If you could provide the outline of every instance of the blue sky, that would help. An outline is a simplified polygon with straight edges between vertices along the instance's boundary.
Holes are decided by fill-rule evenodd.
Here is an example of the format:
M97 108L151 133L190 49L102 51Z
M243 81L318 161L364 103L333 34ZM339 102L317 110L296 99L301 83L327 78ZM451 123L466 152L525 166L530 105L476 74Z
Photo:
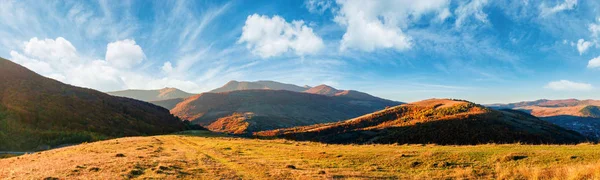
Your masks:
M328 84L340 89L355 89L390 99L409 102L430 98L459 98L481 103L512 102L521 100L574 98L585 99L600 99L598 78L600 74L600 2L569 0L519 0L511 1L471 0L421 0L360 1L356 0L322 1L161 1L19 1L3 0L0 4L0 56L21 64L41 74L70 84L106 91L129 89L158 89L164 87L174 87L194 93L204 92L220 86L231 80L272 80L300 85Z

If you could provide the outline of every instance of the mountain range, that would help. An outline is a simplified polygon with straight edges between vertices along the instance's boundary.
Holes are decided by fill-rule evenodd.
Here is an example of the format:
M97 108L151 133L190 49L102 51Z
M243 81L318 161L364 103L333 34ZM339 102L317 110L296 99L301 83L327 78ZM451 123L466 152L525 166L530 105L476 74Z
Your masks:
M329 122L335 122L355 117L391 106L397 105L402 103L393 101L381 99L356 99L351 97L339 96L331 96L283 90L240 90L236 91L217 93L204 93L187 98L175 106L170 112L181 118L206 127L214 131L238 134L245 134L265 130Z
M514 143L518 142L530 144L565 143L576 143L586 141L585 137L576 132L568 130L542 120L523 112L510 110L502 111L492 109L466 101L445 99L431 99L413 103L404 104L341 122L318 124L314 125L258 132L254 135L269 137L273 136L296 140L306 140L330 143L386 143L411 144L418 143L451 144L455 145L466 144L499 143Z
M542 119L553 123L565 128L573 130L585 135L592 140L600 140L600 100L580 100L574 99L554 100L540 99L542 100L520 102L507 104L496 104L488 105L488 107L499 109L510 109L517 110L529 113Z
M339 90L327 85L323 84L313 87L307 85L303 86L299 86L291 84L282 83L274 81L267 81L264 80L260 81L251 82L245 81L231 81L219 88L209 91L214 93L221 92L227 92L243 90L283 90L296 92L300 92L330 96L341 96L364 100L386 100L381 98L376 97L369 94L353 90Z
M120 91L108 92L106 93L115 96L126 97L134 99L148 102L165 100L185 98L188 97L192 96L195 94L188 93L178 89L174 88L162 88L164 89L154 90L126 90Z
M388 106L394 106L402 103L376 97L362 92L351 90L338 90L330 86L324 85L313 87L281 83L273 81L257 81L253 82L239 81L231 81L223 86L209 92L194 95L172 88L157 90L130 90L110 92L111 95L122 96L147 101L165 108L170 109L172 113L181 118L206 127L214 131L238 134L246 134L258 131L329 122L334 122L351 118L382 109Z
M350 90L339 90L327 85L304 87L270 81L242 82L232 81L214 91L195 95L172 88L157 90L132 90L111 92L114 96L90 89L76 87L43 77L23 67L5 59L0 59L0 150L30 150L125 136L164 134L190 129L203 129L195 124L201 125L213 131L235 134L290 138L288 139L319 141L329 143L425 143L448 144L510 143L519 142L536 144L545 143L574 143L584 141L585 137L576 132L567 130L548 122L553 122L567 128L572 128L591 138L593 133L580 129L594 123L599 114L598 101L588 100L562 100L558 101L544 100L486 107L462 100L434 99L406 104L376 97L362 92ZM588 118L586 124L578 129L568 125L582 123L581 119L572 120L558 115L570 112L569 117ZM544 108L553 108L554 115ZM527 113L543 117L544 121ZM568 121L567 125L560 123Z
M44 149L48 147L99 140L116 137L163 134L184 130L189 127L178 118L170 114L168 110L153 104L128 98L116 97L91 89L81 88L65 84L52 79L41 76L11 61L0 58L0 150L30 150L38 148Z
M214 93L223 92L227 92L241 90L255 90L259 89L270 90L284 90L297 92L301 92L306 90L310 88L309 86L305 86L303 87L291 84L287 84L273 81L267 81L263 80L261 81L250 82L246 81L231 81L227 83L223 86L210 91L210 92Z

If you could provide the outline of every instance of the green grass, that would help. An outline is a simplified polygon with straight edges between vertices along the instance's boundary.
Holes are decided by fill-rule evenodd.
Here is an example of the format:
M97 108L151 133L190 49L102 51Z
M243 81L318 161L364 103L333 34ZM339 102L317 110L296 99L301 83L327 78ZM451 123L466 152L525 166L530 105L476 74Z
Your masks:
M596 106L587 106L583 108L580 111L584 116L596 118L600 118L600 107Z
M21 156L19 159L13 158L0 160L0 176L21 179L38 179L47 177L70 178L95 178L110 179L131 178L167 179L171 178L194 179L328 179L336 178L367 179L387 178L398 179L434 179L438 178L501 179L596 179L600 178L600 145L591 144L569 145L531 145L511 144L501 145L491 144L471 146L405 145L333 145L311 142L300 142L284 140L265 140L236 138L204 131L187 131L178 134L161 136L123 138L91 143ZM29 169L38 169L38 171L25 173ZM62 166L51 166L58 163Z

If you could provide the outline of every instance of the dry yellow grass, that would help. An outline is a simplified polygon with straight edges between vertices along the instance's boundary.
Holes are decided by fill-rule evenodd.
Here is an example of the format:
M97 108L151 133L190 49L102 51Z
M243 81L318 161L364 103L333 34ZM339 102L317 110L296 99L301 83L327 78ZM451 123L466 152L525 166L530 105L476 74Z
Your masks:
M7 179L41 179L49 177L64 179L250 179L333 179L337 178L354 179L520 179L600 179L600 146L591 144L571 145L521 145L517 144L503 145L451 146L423 145L332 145L309 142L300 142L281 140L265 140L224 137L209 137L215 135L202 132L195 132L201 136L187 135L173 135L124 138L85 144L0 160L0 177Z

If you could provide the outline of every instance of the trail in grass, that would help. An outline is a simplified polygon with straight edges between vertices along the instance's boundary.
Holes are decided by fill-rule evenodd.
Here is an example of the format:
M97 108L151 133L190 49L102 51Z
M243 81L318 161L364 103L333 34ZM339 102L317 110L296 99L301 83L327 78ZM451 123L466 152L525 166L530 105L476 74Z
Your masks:
M246 179L248 178L253 179L269 179L269 177L265 176L254 171L248 166L240 166L238 163L231 159L226 157L221 153L219 151L212 148L201 145L192 141L188 138L179 138L178 142L182 143L184 145L189 148L191 148L217 162L220 164L225 166L229 169L233 170L236 174L236 175Z

